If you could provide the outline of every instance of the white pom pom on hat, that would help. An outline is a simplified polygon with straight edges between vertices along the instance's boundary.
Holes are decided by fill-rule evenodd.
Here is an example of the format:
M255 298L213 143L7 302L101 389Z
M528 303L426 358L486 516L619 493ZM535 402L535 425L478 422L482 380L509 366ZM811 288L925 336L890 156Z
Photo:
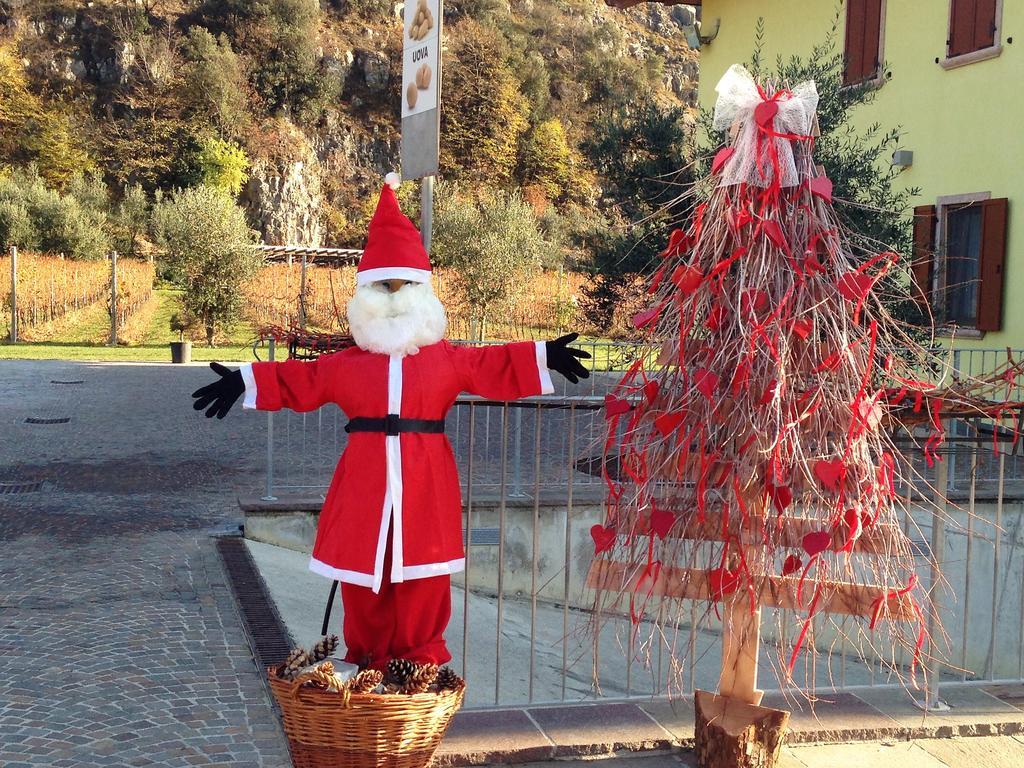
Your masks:
M395 172L388 172L384 178L385 184L395 190L401 185L401 178L399 174Z

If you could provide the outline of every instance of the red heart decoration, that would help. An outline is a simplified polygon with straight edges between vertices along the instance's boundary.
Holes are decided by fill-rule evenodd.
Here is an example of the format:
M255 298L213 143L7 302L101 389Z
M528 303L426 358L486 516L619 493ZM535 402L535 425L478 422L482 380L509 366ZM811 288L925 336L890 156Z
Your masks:
M880 457L879 465L876 474L879 484L886 493L891 496L895 494L894 483L895 463L892 455L885 451Z
M675 229L670 235L669 242L661 254L664 258L671 255L676 255L684 249L688 243L688 237L684 229Z
M694 376L695 385L699 392L707 398L712 399L719 382L719 376L708 369L700 368L695 371Z
M782 514L785 510L792 502L793 496L790 486L776 486L768 483L766 486L767 493L772 502L775 509L778 514Z
M862 400L858 403L857 412L861 423L869 429L874 430L879 426L883 416L883 411L879 402L871 400Z
M851 508L846 510L844 514L844 522L847 530L845 542L839 551L844 552L848 552L852 551L855 541L862 535L863 525L861 515L856 509Z
M750 373L750 362L745 358L737 367L734 372L730 385L730 390L734 398L737 397L742 390L746 386Z
M825 176L821 176L813 178L809 181L809 188L811 193L823 199L828 203L832 203L833 183Z
M720 328L725 317L725 308L719 304L715 304L710 310L705 321L705 327L711 331L716 331Z
M642 329L647 326L652 324L657 320L662 308L660 304L656 306L636 314L632 319L633 325L638 329Z
M743 291L741 295L741 311L746 315L755 315L761 312L768 306L769 300L768 294L764 290L751 288Z
M788 250L785 236L779 223L773 220L767 220L762 223L762 230L771 242L779 249L784 251Z
M664 265L658 269L653 278L647 290L647 294L654 294L660 285L664 277L668 265Z
M774 398L779 385L777 381L773 380L765 389L759 401L758 405L766 405L771 402Z
M650 514L649 519L649 525L651 530L663 540L665 539L675 522L675 516L670 512L658 509L654 509Z
M802 540L802 547L811 558L830 548L832 541L832 534L826 531L817 531L805 535Z
M717 175L722 169L735 152L734 147L724 147L718 151L713 160L711 171L713 175Z
M779 108L777 103L773 101L763 101L755 107L754 116L755 120L759 126L765 129L770 129Z
M733 593L739 588L739 571L730 571L724 568L716 568L708 571L707 576L710 594L712 600L720 600L725 596Z
M782 575L786 576L799 571L802 567L802 560L797 554L790 554L785 559L782 570Z
M869 275L851 270L840 277L837 283L838 290L845 298L851 301L859 301L865 298L870 290L874 282L874 278Z
M655 427L665 438L675 431L684 419L684 413L673 412L671 413L665 413L655 418L654 423Z
M802 340L806 341L813 329L813 320L809 318L803 318L793 321L791 328L792 332Z
M831 460L818 460L813 467L813 472L817 478L825 488L834 492L838 491L845 476L846 468L841 458Z
M680 265L674 272L671 279L681 292L685 294L690 294L698 288L703 280L703 274L698 268L688 265Z
M610 394L605 396L605 412L606 418L609 418L626 413L631 409L631 404L627 401Z
M804 271L808 276L812 276L818 273L825 271L824 265L820 262L815 253L807 253L805 256L803 265Z
M655 400L656 400L660 390L660 384L656 381L652 380L647 382L644 386L644 395L649 404L653 404Z
M753 220L753 214L745 208L741 208L735 215L734 225L736 230L740 230Z
M616 537L616 532L613 526L606 527L599 524L594 524L590 530L595 546L595 555L609 550L613 547Z

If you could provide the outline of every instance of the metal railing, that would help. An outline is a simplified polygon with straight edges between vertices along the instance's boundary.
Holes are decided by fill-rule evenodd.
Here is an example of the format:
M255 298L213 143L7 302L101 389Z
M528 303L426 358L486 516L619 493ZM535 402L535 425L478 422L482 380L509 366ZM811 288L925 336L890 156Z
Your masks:
M447 638L454 664L470 682L467 703L474 706L659 695L672 684L674 691L716 687L720 652L716 613L691 603L689 620L677 627L679 644L640 650L633 645L629 616L607 617L596 643L588 631L590 598L583 581L594 550L588 529L602 520L604 487L599 470L605 428L602 386L592 379L586 395L537 397L511 404L461 397L447 422L463 485L467 570L453 577L453 617ZM916 448L901 457L921 479L899 490L909 502L902 524L920 554L918 576L932 598L927 610L935 646L929 649L945 661L929 665L933 683L964 682L1024 681L1024 468L1009 435L985 421L960 419L950 423L943 461L928 469ZM281 492L321 494L345 443L344 416L334 407L310 414L268 413L268 496ZM824 690L895 685L892 660L861 659L845 641L830 643L838 634L826 616L814 621L818 663L808 665L796 682ZM800 626L799 617L765 608L762 656L769 661ZM759 686L767 690L778 687L770 663L765 663ZM911 660L904 655L897 663L907 669ZM854 619L836 619L844 630Z

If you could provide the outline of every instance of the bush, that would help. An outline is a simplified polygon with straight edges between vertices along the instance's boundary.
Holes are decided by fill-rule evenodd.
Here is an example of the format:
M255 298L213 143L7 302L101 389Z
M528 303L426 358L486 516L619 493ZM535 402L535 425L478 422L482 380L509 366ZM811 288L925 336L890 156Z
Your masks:
M248 177L249 161L244 150L240 146L215 137L209 137L202 142L198 157L198 161L202 183L220 190L234 197L239 194Z
M189 73L186 84L192 104L207 109L209 116L224 136L239 137L244 133L251 120L247 104L247 85L241 60L232 48L230 41L225 33L216 37L203 27L192 27L188 33L187 55L190 61Z
M255 274L262 262L256 251L250 247L255 241L255 233L248 227L243 210L224 192L207 186L200 186L176 192L170 201L161 203L156 207L155 216L168 263L170 276L185 290L182 298L185 310L195 316L204 325L208 345L212 346L218 328L238 315L242 299L241 286Z
M498 303L507 299L515 288L530 273L539 269L543 253L548 246L541 233L534 213L518 192L483 191L475 198L461 195L457 187L439 183L436 190L432 246L435 263L439 266L454 268L460 276L473 317L477 324L477 337L483 339L488 314Z
M73 258L94 259L105 258L110 246L107 232L109 211L105 188L96 177L89 178L73 177L68 185L68 193L63 194L49 187L36 169L31 167L21 171L15 171L0 179L0 232L8 244L13 244L25 249L65 255Z

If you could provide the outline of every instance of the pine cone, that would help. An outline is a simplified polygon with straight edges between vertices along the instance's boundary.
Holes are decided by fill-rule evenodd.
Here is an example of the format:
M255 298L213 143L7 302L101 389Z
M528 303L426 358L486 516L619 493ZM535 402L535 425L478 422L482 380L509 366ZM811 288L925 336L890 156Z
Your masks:
M408 677L405 683L402 687L402 693L412 695L426 692L434 682L438 675L438 669L437 665L431 664L416 665L414 670Z
M445 666L440 669L435 681L435 685L438 691L454 690L458 690L465 687L465 682L450 666Z
M403 687L416 668L415 662L404 659L393 659L388 662L385 677L385 684L399 687Z
M365 669L358 672L348 683L348 689L351 693L364 694L369 693L376 689L381 683L384 676L381 671L374 669Z
M337 648L339 643L339 639L337 635L331 634L324 637L314 645L309 654L310 660L310 664L329 658Z
M285 679L292 680L298 675L300 671L310 663L307 652L302 648L294 648L288 655L287 659L278 667L278 677Z

